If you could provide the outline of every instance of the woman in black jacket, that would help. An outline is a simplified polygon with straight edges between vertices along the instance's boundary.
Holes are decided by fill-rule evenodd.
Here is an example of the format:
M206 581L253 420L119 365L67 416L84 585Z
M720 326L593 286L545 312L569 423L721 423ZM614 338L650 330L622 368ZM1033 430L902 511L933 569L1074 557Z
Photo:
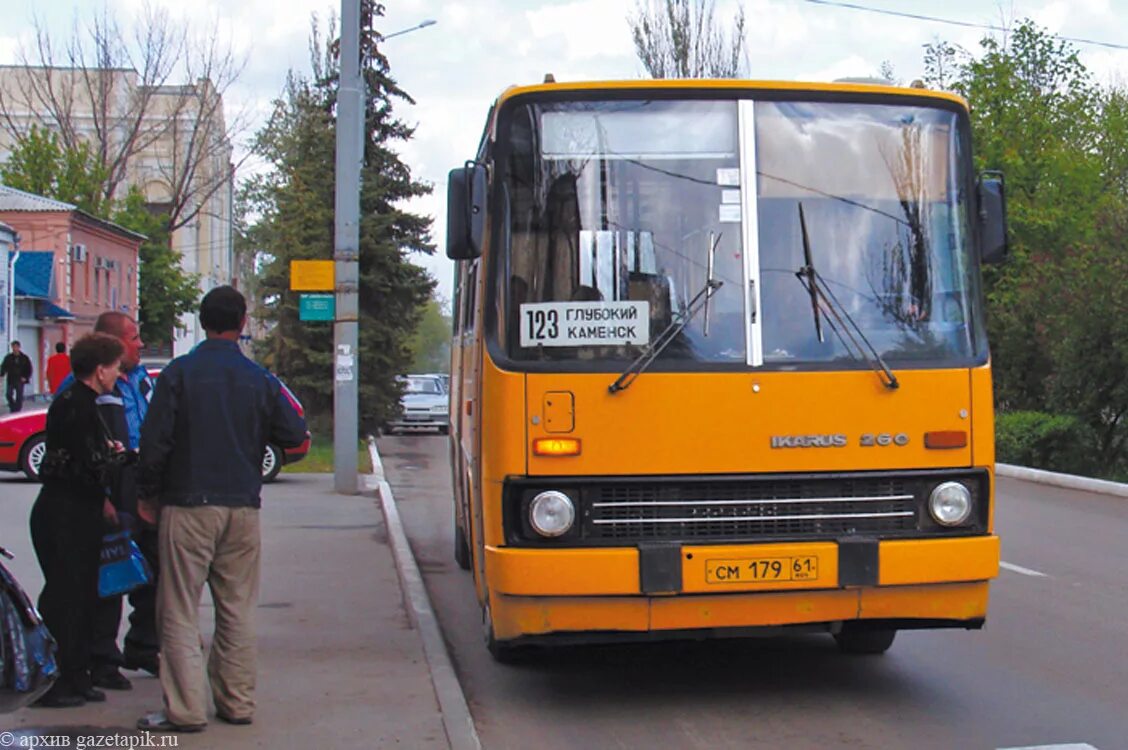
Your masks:
M98 396L111 392L119 374L124 347L117 337L96 333L81 338L72 348L71 359L75 382L56 397L48 410L46 452L39 472L44 484L30 515L31 537L45 580L38 606L47 626L58 643L60 676L53 688L34 705L49 707L70 707L105 699L105 694L92 686L90 675L90 646L93 634L93 616L98 599L97 586L103 520L116 521L116 515L108 495L123 446L113 441L95 403Z

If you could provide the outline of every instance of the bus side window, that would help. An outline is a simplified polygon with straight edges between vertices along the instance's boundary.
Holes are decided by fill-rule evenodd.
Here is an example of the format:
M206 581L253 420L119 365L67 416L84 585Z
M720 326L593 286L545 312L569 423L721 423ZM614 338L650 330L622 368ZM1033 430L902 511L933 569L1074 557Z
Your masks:
M456 263L454 275L454 298L452 304L452 335L456 339L460 336L462 327L461 314L462 287L464 282L464 271L462 263Z
M460 316L461 320L460 333L464 335L473 333L475 329L475 304L477 293L478 261L476 260L468 264L463 274L464 282L461 295L462 306Z

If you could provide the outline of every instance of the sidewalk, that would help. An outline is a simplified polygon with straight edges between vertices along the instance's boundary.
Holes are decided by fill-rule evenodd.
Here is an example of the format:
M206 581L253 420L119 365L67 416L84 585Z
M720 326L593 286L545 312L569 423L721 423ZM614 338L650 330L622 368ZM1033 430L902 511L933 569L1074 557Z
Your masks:
M371 493L351 497L334 494L331 474L282 474L278 482L263 488L263 588L258 613L258 708L253 726L235 727L213 720L203 734L172 734L163 746L186 748L317 748L447 748L448 744L419 634L410 625L378 502ZM132 728L139 716L162 705L158 682L144 673L126 672L135 685L131 692L110 692L108 702L70 710L28 709L0 716L0 731L12 731L18 742L22 735L69 736L71 748L82 735L140 735ZM16 574L34 597L41 585L28 542ZM212 607L206 594L200 617L206 640L210 642ZM15 485L29 490L23 520L37 490L37 485ZM5 522L17 515L10 506L2 511ZM5 505L16 499L5 485ZM127 746L124 736L113 746ZM159 747L162 735L152 736Z

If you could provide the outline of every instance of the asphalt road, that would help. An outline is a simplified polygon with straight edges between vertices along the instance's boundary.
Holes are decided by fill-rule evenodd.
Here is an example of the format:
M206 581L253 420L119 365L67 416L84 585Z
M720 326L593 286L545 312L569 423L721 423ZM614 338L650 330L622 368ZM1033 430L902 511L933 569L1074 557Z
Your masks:
M888 654L877 658L841 656L828 636L806 636L784 639L565 648L546 651L529 663L508 667L493 662L482 642L479 611L469 575L453 563L447 438L429 433L380 439L380 453L485 748L808 748L955 749L1051 746L1124 750L1128 743L1128 501L1010 480L1000 480L997 519L1005 565L993 587L987 627L981 631L902 632Z

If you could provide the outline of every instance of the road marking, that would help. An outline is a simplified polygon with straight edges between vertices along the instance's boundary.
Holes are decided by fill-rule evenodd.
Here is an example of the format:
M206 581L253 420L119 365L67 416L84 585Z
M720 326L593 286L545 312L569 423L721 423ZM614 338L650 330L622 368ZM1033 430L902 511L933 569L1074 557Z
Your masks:
M1067 743L1065 744L1059 744L1000 748L997 750L1098 750L1098 748L1086 743Z
M1049 577L1045 573L1006 562L1000 561L999 566L1010 571L1034 577ZM1083 745L1047 745L1039 747L1069 750L1083 750L1089 746ZM1002 750L1026 750L1022 748L1014 748L1012 749L999 749Z

